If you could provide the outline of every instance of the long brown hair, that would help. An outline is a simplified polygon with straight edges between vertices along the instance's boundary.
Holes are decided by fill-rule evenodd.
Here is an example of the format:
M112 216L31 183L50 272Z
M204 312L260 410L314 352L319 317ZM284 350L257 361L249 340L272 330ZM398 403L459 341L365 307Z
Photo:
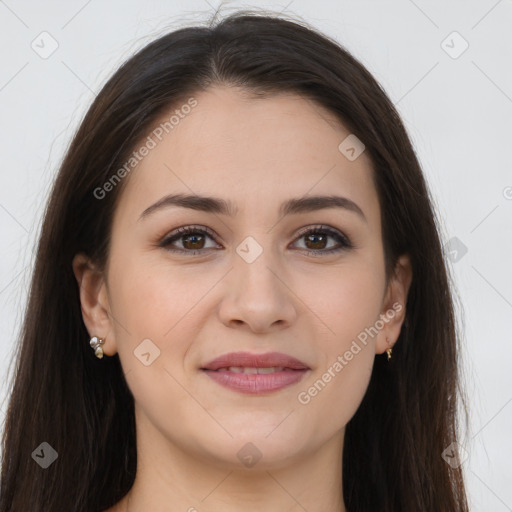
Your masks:
M87 112L70 145L57 176L46 207L22 329L4 429L0 495L0 512L24 512L101 511L120 501L134 483L137 462L133 396L127 386L118 355L98 360L89 346L89 336L82 319L79 294L71 263L75 253L84 252L102 269L107 261L112 219L123 181L101 200L94 194L120 167L166 109L215 84L235 85L264 97L282 91L296 93L327 108L364 143L373 164L373 177L380 203L387 276L391 273L400 254L410 254L413 271L404 324L390 361L377 355L369 387L359 408L346 427L343 460L343 496L349 512L442 512L466 512L468 508L461 466L445 462L442 454L458 437L458 403L463 403L467 421L466 399L460 386L459 355L460 338L456 324L452 285L443 254L438 221L420 165L397 111L377 81L344 47L302 22L274 14L240 11L210 25L181 28L156 39L129 59L106 83ZM34 450L47 449L46 442L59 454L55 462L45 469L35 462Z

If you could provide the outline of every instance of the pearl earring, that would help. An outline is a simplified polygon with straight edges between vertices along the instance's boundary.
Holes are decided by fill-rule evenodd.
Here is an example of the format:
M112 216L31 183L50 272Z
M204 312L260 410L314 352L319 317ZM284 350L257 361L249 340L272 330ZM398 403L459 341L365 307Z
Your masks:
M104 354L101 345L105 343L105 340L102 338L98 338L97 336L93 336L90 340L90 346L94 349L96 357L100 359L102 358Z

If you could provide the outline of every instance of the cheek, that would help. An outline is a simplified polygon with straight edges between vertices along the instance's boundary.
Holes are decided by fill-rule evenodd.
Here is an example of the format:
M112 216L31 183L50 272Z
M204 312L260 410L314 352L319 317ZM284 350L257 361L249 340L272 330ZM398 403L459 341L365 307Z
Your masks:
M343 281L339 281L338 286L331 290L332 295L329 307L323 310L323 320L330 330L325 336L319 335L317 345L319 357L318 365L311 377L301 388L297 400L299 407L304 408L307 416L321 418L321 430L332 433L346 425L357 411L367 389L372 372L375 355L375 338L367 334L367 330L378 320L380 289L375 286L375 280L351 272Z
M320 328L329 338L328 345L332 346L333 338L337 347L341 348L362 330L374 324L380 312L385 277L381 274L379 264L366 264L360 261L355 261L334 269L324 269L320 272L303 274L297 278L295 290L300 289L298 294L309 308L321 321Z
M324 435L328 437L340 429L346 426L358 409L367 389L373 367L375 353L371 346L360 344L355 353L348 351L352 354L350 360L346 357L347 351L340 350L335 353L327 365L319 370L299 392L297 399L297 406L302 413L304 418L308 418L315 423L318 435Z
M215 275L204 275L199 279L193 271L191 266L188 268L173 266L162 258L148 258L132 256L117 260L118 264L113 271L111 282L113 302L120 321L124 321L128 330L135 335L149 337L153 336L163 342L171 336L177 323L194 316L194 308L214 283Z
M374 324L380 312L383 289L383 285L382 278L367 268L362 267L357 269L353 269L344 278L340 285L341 296L338 303L337 320L337 326L340 331L352 337L356 336L362 330Z
M184 411L191 409L194 414L199 414L194 408L195 403L182 385L185 380L183 367L190 341L196 338L196 333L200 327L194 307L213 284L196 279L193 287L189 278L177 269L171 269L169 265L156 264L148 260L125 257L116 261L117 265L112 267L111 278L114 323L118 351L128 385L136 401L156 425L158 418L171 430L179 430L178 418L171 412L177 408Z
M346 266L324 288L323 298L310 308L318 313L323 322L329 329L325 336L319 335L318 342L319 364L311 378L301 388L302 394L297 397L298 404L314 417L321 417L325 430L333 432L342 427L352 418L360 404L367 389L373 367L375 355L375 337L368 333L379 317L384 281L384 277L379 272L379 266Z

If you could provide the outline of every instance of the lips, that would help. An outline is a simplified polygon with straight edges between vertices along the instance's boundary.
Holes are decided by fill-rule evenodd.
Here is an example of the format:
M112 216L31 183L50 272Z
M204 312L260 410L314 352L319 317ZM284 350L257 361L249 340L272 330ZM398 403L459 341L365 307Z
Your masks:
M246 352L237 352L221 356L206 364L201 370L214 381L222 386L241 393L256 395L262 395L280 390L288 386L298 383L310 369L306 364L293 357L280 353L253 354Z
M282 353L272 352L261 354L254 354L247 352L235 352L223 355L211 361L203 366L202 369L216 371L220 369L236 368L240 368L244 369L249 368L273 368L280 369L303 370L309 369L308 365L293 357Z

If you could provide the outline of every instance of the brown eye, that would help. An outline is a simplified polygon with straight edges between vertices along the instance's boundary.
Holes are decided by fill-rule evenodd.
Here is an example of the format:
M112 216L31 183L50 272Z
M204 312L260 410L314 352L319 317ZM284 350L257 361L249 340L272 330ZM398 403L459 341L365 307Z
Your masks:
M325 249L326 244L328 240L329 236L323 233L312 233L305 236L306 243L307 249Z
M205 252L206 249L210 249L213 247L204 247L208 237L215 242L213 235L209 233L206 229L189 226L180 228L164 239L159 245L172 252L176 252L196 254L199 252ZM173 244L177 242L181 242L182 247L177 247Z
M327 227L319 226L302 233L297 240L304 240L304 249L308 254L316 256L324 254L331 254L339 251L353 248L353 246L348 238L342 233ZM334 239L339 244L329 247L329 239Z
M331 228L323 226L317 226L302 232L297 241L304 240L305 247L298 248L313 256L318 256L332 254L342 250L347 250L354 247L348 238L340 232ZM206 244L209 239L216 243L215 238L212 232L206 228L202 228L191 226L186 226L176 230L164 239L159 245L169 251L178 253L194 255L206 252L209 249L218 249L219 247L213 246L207 247ZM335 240L337 244L329 247L331 240ZM179 242L181 247L175 245Z
M190 234L188 235L184 235L181 237L183 241L183 246L187 249L192 249L190 250L198 249L202 249L204 245L205 240L204 239L204 235L200 234Z

